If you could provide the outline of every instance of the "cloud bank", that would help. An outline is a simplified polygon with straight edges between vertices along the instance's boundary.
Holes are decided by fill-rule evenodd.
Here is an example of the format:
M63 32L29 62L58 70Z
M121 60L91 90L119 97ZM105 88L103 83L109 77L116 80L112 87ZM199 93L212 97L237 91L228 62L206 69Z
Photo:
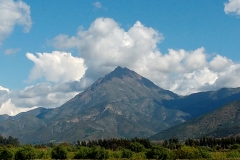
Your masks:
M25 3L21 1L5 0L0 0L0 40L0 44L2 44L2 42L5 38L9 36L9 35L13 30L15 25L18 25L23 27L23 32L27 32L30 30L32 23L30 13L30 6L29 6Z
M215 90L224 87L239 87L240 85L236 79L240 77L239 68L239 64L233 62L226 57L216 55L212 57L206 53L203 47L190 51L182 49L177 50L169 49L167 53L161 53L157 45L159 43L164 39L163 35L153 28L144 26L141 22L137 21L130 29L126 31L115 21L109 18L97 18L87 30L80 29L75 36L63 35L56 36L52 41L53 46L57 49L69 49L75 47L79 50L79 56L83 58L87 67L85 76L96 81L97 78L106 74L113 70L117 66L127 67L150 79L162 88L171 90L179 94L184 95L196 92L210 90Z

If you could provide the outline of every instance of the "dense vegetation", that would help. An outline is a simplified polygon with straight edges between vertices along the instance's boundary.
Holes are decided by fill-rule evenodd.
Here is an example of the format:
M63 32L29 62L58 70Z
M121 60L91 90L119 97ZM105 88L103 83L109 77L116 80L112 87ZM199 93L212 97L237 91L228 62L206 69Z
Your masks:
M16 146L20 144L18 139L16 138L14 138L10 136L7 138L4 137L0 135L0 143L1 147L3 145L9 145L7 144L15 145Z
M75 144L71 144L67 143L56 144L26 145L19 145L18 139L11 137L5 138L0 136L1 140L0 149L0 159L14 159L18 160L31 159L120 159L124 158L126 159L130 158L135 159L210 159L217 159L236 158L240 158L240 137L217 138L209 137L204 137L200 139L189 139L184 142L179 142L177 138L172 138L168 140L161 142L156 142L152 143L147 139L134 138L132 139L103 139L88 141L79 141Z

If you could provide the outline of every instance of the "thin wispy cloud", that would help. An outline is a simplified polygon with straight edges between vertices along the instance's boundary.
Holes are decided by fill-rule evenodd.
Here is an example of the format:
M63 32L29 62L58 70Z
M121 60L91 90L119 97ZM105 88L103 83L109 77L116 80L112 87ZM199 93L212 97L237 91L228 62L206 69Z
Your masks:
M92 4L95 8L99 9L103 7L101 3L99 2L95 2Z
M5 56L6 55L14 54L20 51L22 49L18 48L14 49L15 48L9 48L11 49L6 49L4 52Z

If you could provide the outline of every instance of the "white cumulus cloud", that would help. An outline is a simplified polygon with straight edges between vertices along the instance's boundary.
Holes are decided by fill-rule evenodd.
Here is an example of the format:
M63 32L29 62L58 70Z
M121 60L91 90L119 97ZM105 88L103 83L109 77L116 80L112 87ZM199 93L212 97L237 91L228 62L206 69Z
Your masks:
M123 29L117 22L109 18L98 18L85 30L81 28L76 35L65 35L61 34L57 36L51 41L54 47L61 50L67 50L73 48L77 48L79 52L79 57L75 57L70 53L62 51L54 51L50 53L39 53L35 54L29 53L26 54L27 58L32 61L34 65L29 75L29 80L32 81L42 78L49 82L43 82L35 85L29 86L22 90L10 90L0 86L0 114L9 114L13 115L23 111L37 107L42 107L51 108L58 107L93 83L99 77L109 73L117 66L127 67L149 79L161 87L182 95L190 94L196 92L210 90L216 90L225 87L240 87L239 78L240 80L240 64L220 55L216 55L212 57L205 51L204 47L197 48L189 51L182 49L169 49L167 53L162 53L157 45L164 39L163 35L153 28L144 26L141 22L137 21L134 25L127 30Z
M191 51L187 51L183 49L177 50L169 49L168 53L161 53L157 45L160 42L164 39L163 35L153 28L144 26L141 22L137 21L128 31L124 30L117 22L110 18L97 18L87 30L80 29L75 36L63 35L65 36L60 35L52 40L53 45L58 49L67 49L77 47L81 58L84 58L87 68L85 76L90 79L94 80L112 71L117 66L127 67L148 78L164 89L169 89L179 94L185 95L191 93L213 89L218 89L224 87L240 87L237 78L240 78L239 73L239 64L233 62L229 59L223 56L217 55L209 59L209 55L205 51L203 47ZM231 79L229 78L229 74L233 74Z
M5 87L0 86L0 91L10 92L9 91L9 89L7 88L3 88Z
M56 48L63 50L68 50L66 49L72 48L78 45L78 40L77 38L73 36L74 37L69 37L68 35L60 34L51 41L50 40L50 44L52 41L52 45Z
M229 59L226 58L228 57L219 56L221 55L216 55L211 61L209 64L211 70L212 69L214 71L219 71L219 72L226 69L227 68L232 65L233 65L233 62Z
M238 15L240 15L240 0L228 0L228 2L223 5L225 6L224 9L225 13L228 14L232 13Z
M31 71L29 76L29 80L31 80L31 81L43 78L51 82L65 82L73 80L78 80L82 78L85 73L86 68L84 64L84 60L82 58L74 57L69 53L57 51L53 51L52 53L37 53L37 56L31 53L26 54L27 58L33 62L34 62L34 66Z
M108 18L98 18L91 24L90 28L86 31L80 29L77 34L77 35L70 38L67 36L62 37L60 41L59 40L58 35L53 41L54 46L65 46L64 44L69 44L68 46L73 47L74 44L79 49L80 55L85 61L85 63L88 68L86 75L89 77L96 79L101 76L113 70L117 66L115 65L120 65L130 67L132 63L134 65L138 64L137 62L144 60L143 56L144 57L152 53L156 47L158 42L163 39L162 35L152 28L149 28L142 25L138 20L127 32L119 26L119 24L112 19ZM73 42L71 46L69 42ZM57 48L62 49L63 47Z
M11 102L11 99L9 99L1 105L0 110L0 114L7 114L11 116L14 116L21 112L25 112L36 108L38 107L27 108L23 108L17 107Z
M37 80L42 78L49 82L42 82L34 85L28 86L22 90L10 90L7 88L0 86L0 114L4 114L13 115L33 109L37 107L53 108L58 107L82 91L93 82L84 76L86 68L84 64L84 59L72 56L71 53L56 51L51 52L53 53L37 53L37 56L31 53L27 53L26 57L34 63L34 65L29 75L29 80L32 81Z
M27 4L20 0L19 1L9 0L0 0L0 41L0 45L4 39L13 31L15 25L19 25L23 27L23 31L27 33L30 29L32 24L30 13L30 6L27 5Z

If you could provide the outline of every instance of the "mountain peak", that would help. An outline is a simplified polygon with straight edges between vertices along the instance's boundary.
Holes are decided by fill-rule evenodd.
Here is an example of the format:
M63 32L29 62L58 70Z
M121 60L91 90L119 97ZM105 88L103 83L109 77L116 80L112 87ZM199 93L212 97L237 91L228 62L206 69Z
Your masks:
M117 67L113 70L115 71L119 71L125 69L120 66Z
M112 73L124 73L125 74L130 73L134 73L136 72L132 71L125 67L124 68L120 66L117 67L117 69L116 67Z
M138 77L140 78L141 76L137 74L137 73L133 71L128 69L129 68L124 67L124 68L119 66L116 68L110 73L105 76L104 79L109 80L113 78L117 78L115 77L122 79L124 77L134 77L134 78Z
M104 78L101 78L101 83L104 82L110 81L115 78L120 78L118 79L124 80L129 79L127 80L128 82L130 78L131 79L136 82L137 82L146 86L146 87L155 88L161 89L161 88L157 86L152 82L144 77L143 77L134 71L131 70L125 67L124 68L119 66L118 67L114 69L111 73L107 74Z
M118 138L123 137L127 138L138 137L148 137L176 123L177 124L185 120L184 116L188 115L179 111L172 111L162 106L161 102L166 99L173 99L178 96L173 93L162 89L149 80L145 78L133 71L119 66L113 71L102 78L100 78L85 90L64 104L60 107L49 110L36 110L17 116L13 126L11 124L11 130L4 128L6 122L5 119L0 116L0 133L8 134L17 137L20 137L20 141L30 143L28 142L36 143L34 142L43 143L52 140L56 140L56 142L67 141L72 142L81 139L85 140L94 139L101 137L106 138ZM26 124L24 130L21 129L22 125L20 124ZM39 136L36 138L36 132Z

